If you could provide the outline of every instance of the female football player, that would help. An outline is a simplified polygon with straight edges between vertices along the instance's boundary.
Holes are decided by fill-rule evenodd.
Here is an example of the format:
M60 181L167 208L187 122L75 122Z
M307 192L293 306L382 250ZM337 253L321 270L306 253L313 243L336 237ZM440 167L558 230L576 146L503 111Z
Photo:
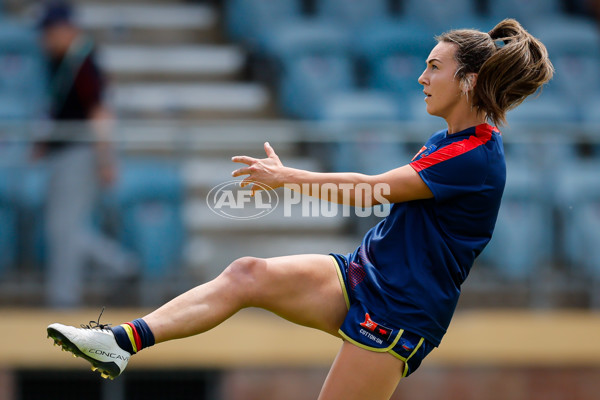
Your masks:
M452 317L464 282L475 259L491 239L505 182L505 165L501 135L494 126L505 122L505 114L551 79L553 68L544 45L530 34L516 20L506 19L487 33L474 30L454 30L440 35L426 62L426 68L417 81L423 86L428 114L444 118L448 127L432 136L410 163L379 175L369 176L357 173L317 173L285 167L269 143L265 143L266 158L234 157L233 161L245 165L232 173L234 177L244 176L243 185L255 182L274 188L294 184L295 189L310 188L303 194L323 197L320 187L325 184L339 186L339 193L328 191L327 199L351 205L377 203L377 199L347 188L385 184L389 187L384 199L393 205L388 216L367 232L358 248L351 254L308 254L264 259L247 257L235 260L215 279L183 294L146 316L113 328L99 324L85 329L53 324L48 327L48 334L66 349L86 359L105 376L114 377L122 373L131 355L153 344L199 334L216 326L244 307L261 307L295 323L318 329L344 340L323 386L319 399L389 399L402 377L414 372L430 351L439 345Z

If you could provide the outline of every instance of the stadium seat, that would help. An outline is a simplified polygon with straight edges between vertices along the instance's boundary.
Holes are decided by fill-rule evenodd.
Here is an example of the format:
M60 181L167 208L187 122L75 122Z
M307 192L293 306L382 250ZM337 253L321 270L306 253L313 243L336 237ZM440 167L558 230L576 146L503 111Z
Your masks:
M562 0L505 0L503 1L488 1L488 11L490 17L498 22L506 18L515 18L523 24L526 25L542 17L554 16L562 14Z
M543 182L541 178L541 171L534 169L531 165L507 159L507 181L500 210L492 239L479 258L486 263L493 265L500 276L506 279L516 281L526 281L545 261L552 259L552 241L553 237L552 210L551 206L544 198L542 190Z
M31 151L31 145L14 137L5 142L0 142L0 214L2 214L0 228L0 246L6 254L0 255L0 271L8 266L12 267L41 269L45 258L44 229L44 204L48 171L45 161L30 163ZM4 248L8 242L11 247ZM18 132L20 138L23 132ZM7 265L7 259L12 261Z
M577 120L579 112L573 104L564 101L556 92L548 91L543 91L539 97L535 96L531 96L515 109L508 111L506 118L509 124L516 123L539 124L545 125Z
M307 54L346 54L351 45L351 35L341 25L331 20L316 18L304 18L286 21L277 27L271 32L260 40L262 44L265 53L280 60L284 63L294 61L294 58L300 56Z
M589 53L596 55L600 52L600 35L594 22L590 20L576 17L557 16L555 17L538 20L527 27L530 33L541 40L547 46L551 60L556 56L570 55L574 54L579 55Z
M13 183L14 172L12 168L4 166L0 166L0 257L0 278L5 274L7 270L15 266L17 256L16 252L17 246L17 234L18 230L17 217L17 211L14 196Z
M33 165L27 164L23 165L19 170L18 177L18 183L14 189L18 198L19 211L22 217L20 224L19 238L20 244L20 261L25 265L30 266L36 269L43 269L46 259L45 214L45 202L49 177L49 170L45 162L41 161Z
M354 85L354 69L352 60L349 54L350 36L342 27L330 21L310 18L311 19L295 20L281 26L269 37L265 39L265 51L271 59L276 60L280 68L279 91L279 102L283 111L288 115L303 118L315 118L322 97L328 93L348 89Z
M530 31L545 44L556 70L554 78L548 88L550 92L555 92L564 98L562 104L569 104L573 106L579 111L586 105L592 95L600 92L600 75L597 68L600 64L600 34L595 24L585 19L561 17L556 17L531 25ZM583 119L582 113L578 113L577 118Z
M324 99L329 94L350 89L354 85L353 64L349 57L341 55L330 55L309 54L296 58L294 62L290 62L285 65L282 79L279 87L280 93L279 98L281 109L288 115L301 118L310 119L318 118Z
M391 124L402 117L402 112L399 108L396 100L387 93L369 90L353 90L355 91L340 92L327 97L320 112L320 119L326 122L325 126L331 129L337 139L331 147L330 158L330 168L336 171L352 171L370 174L378 174L408 163L408 156L395 125Z
M583 111L582 116L583 122L594 124L600 123L600 112L597 110L600 110L600 92L592 96L584 107L582 111Z
M137 253L141 260L144 276L149 279L154 279L169 275L172 270L178 267L181 260L184 236L184 230L181 213L181 206L183 191L179 170L175 164L145 159L147 160L129 160L123 163L121 175L117 185L108 201L109 207L115 207L120 218L120 238L125 246Z
M600 163L597 159L573 162L560 169L555 187L556 191L557 207L563 227L561 240L563 257L574 267L581 268L596 279L600 279L600 253L599 248L600 236Z
M456 23L465 19L473 19L477 17L474 0L403 0L403 10L402 14L405 18L420 22L427 25L429 29L433 29L437 35L450 28L465 27L463 26L449 26L449 21Z
M319 114L320 119L328 121L358 121L356 122L384 121L388 122L397 120L403 117L402 110L399 109L397 101L388 93L370 90L358 90L354 91L346 91L333 94L327 97Z
M277 86L285 69L295 62L297 58L308 54L337 55L346 53L351 43L350 33L334 19L312 18L303 18L283 19L271 29L262 31L258 36L252 49L251 66L253 73L258 79L269 83L273 86Z
M15 267L17 257L16 253L17 245L16 237L17 227L17 215L13 204L7 203L4 198L0 198L0 220L3 222L0 225L0 278L11 268Z
M0 120L23 120L42 117L45 108L45 69L39 42L35 32L31 29L6 19L0 23Z
M357 36L353 50L357 58L364 63L367 74L367 83L371 88L393 92L401 98L406 98L416 94L422 93L422 87L418 82L418 78L425 68L425 62L430 51L435 46L434 35L431 31L413 22L406 20L388 20L366 28Z
M316 5L318 15L322 17L334 20L342 24L349 29L356 29L367 24L371 24L376 21L384 19L388 14L388 0L317 0Z
M226 30L231 39L251 44L262 34L269 35L271 31L283 21L298 18L301 14L301 5L300 0L280 0L276 1L268 0L233 0L225 2L225 20Z

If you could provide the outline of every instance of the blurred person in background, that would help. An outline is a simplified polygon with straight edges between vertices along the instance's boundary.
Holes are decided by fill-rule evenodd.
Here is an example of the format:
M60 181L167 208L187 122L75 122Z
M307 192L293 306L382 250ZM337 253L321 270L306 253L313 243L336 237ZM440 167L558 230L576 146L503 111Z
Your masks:
M100 186L108 187L114 183L117 171L115 155L110 139L112 114L103 103L104 78L94 58L94 44L90 37L83 34L73 21L73 8L66 2L45 2L39 23L43 46L47 54L49 73L50 118L54 121L51 135L46 140L35 144L35 157L47 157L51 169L46 208L46 240L49 252L46 285L47 304L54 307L72 307L80 305L82 301L86 262L91 259L115 277L133 277L137 272L136 259L116 243L93 228L92 217Z

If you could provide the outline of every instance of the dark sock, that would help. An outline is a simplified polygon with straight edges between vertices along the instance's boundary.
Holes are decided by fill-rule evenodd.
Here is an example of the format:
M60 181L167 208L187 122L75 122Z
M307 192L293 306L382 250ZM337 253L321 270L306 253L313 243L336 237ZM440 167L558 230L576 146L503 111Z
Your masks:
M111 329L113 333L118 346L131 354L135 354L141 350L155 344L154 336L150 329L143 319L137 319L133 321L125 323Z
M126 351L131 354L136 354L133 348L132 343L129 338L128 334L123 326L119 325L120 326L112 327L111 329L114 335L117 344L121 349Z
M138 351L145 348L153 346L155 343L155 339L153 334L149 327L144 320L140 318L133 321L132 322L136 329L138 333L141 340L142 346Z

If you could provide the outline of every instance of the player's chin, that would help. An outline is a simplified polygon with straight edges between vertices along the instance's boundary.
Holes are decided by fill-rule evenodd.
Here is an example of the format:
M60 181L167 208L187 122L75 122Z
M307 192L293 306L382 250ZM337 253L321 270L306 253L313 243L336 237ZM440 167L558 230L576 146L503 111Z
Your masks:
M426 109L427 113L433 116L437 116L436 109L429 103L426 104Z

